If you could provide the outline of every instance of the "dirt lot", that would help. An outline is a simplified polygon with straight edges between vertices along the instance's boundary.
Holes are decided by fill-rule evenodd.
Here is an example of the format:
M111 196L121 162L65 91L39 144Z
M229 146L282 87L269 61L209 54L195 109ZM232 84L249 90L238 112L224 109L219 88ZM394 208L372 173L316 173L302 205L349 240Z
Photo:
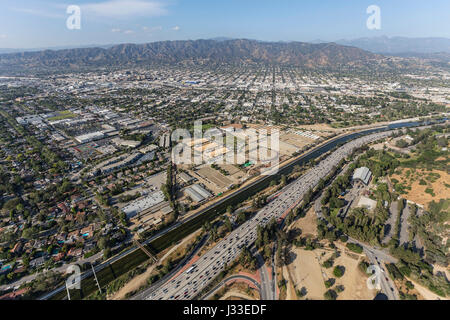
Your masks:
M286 281L286 287L287 287L285 300L291 301L294 300L298 300L295 290L295 284L290 273L289 272L288 268L285 266L284 266L281 268L282 272L282 276ZM279 274L278 277L280 277Z
M206 167L203 167L197 171L204 179L213 183L222 191L234 182L219 172L219 171L212 168L208 166L204 166Z
M307 212L307 215L303 218L296 221L290 228L291 229L298 229L302 230L302 235L304 236L308 236L317 237L317 217L313 207Z
M279 146L280 151L279 149L281 155L285 155L290 156L294 153L299 151L301 148L295 145L288 143L286 140L284 141L280 139Z
M217 166L221 167L220 168L225 170L232 176L236 175L240 173L243 175L245 174L239 169L235 166L230 164L221 164Z
M332 127L327 124L315 124L313 125L306 125L298 126L295 128L302 129L312 131L327 131L332 132L341 131L341 129L336 129Z
M444 185L450 181L450 176L447 172L435 170L431 171L409 169L403 169L402 173L401 175L395 174L391 176L391 180L396 179L401 182L405 186L410 186L412 190L404 190L408 193L402 196L406 199L422 205L426 208L431 201L438 201L441 199L447 199L449 194L449 188ZM429 174L439 174L440 178L433 182L426 179L431 175ZM424 191L429 188L434 191L434 196ZM427 185L420 185L421 180L426 181ZM407 175L408 170L412 170L408 177Z
M376 290L372 290L368 289L366 284L367 276L359 269L358 265L362 258L357 258L342 251L340 251L342 255L335 260L334 266L342 266L346 269L343 277L336 279L336 285L343 285L345 289L343 292L339 293L338 300L373 300L376 295ZM329 278L336 278L333 274L333 268L325 269Z
M296 299L294 287L299 290L304 286L307 291L306 299L320 300L324 300L324 293L328 290L325 286L324 281L330 278L336 278L333 274L334 267L327 269L322 266L323 262L332 256L333 251L320 249L312 251L308 251L294 247L291 251L291 257L294 261L284 268L284 276L288 281L287 299ZM376 294L375 290L369 290L366 284L367 276L360 271L358 267L361 257L357 256L351 256L340 250L340 256L335 259L334 266L339 265L345 267L345 272L343 277L336 279L336 282L332 289L339 285L343 285L345 289L338 296L338 300L373 300Z
M257 130L267 130L268 133L270 133L272 129L282 131L283 129L283 127L281 126L269 126L258 124L248 124L248 127Z
M309 251L297 248L293 248L290 253L290 257L294 261L286 267L290 276L285 279L291 279L294 287L299 290L303 287L305 287L307 291L306 298L316 300L323 300L326 290L324 282L325 280L321 272L321 267L317 259L317 255L320 255L321 250ZM287 298L293 298L292 290L288 290Z
M300 149L314 142L314 140L313 139L309 139L305 137L302 137L296 134L292 133L286 133L288 134L283 134L280 136L280 140L285 143L296 147Z

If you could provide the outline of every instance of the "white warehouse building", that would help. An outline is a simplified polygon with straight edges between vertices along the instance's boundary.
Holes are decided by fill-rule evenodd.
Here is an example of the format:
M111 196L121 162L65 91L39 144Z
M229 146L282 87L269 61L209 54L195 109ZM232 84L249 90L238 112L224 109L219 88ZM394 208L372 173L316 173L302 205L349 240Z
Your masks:
M353 176L353 181L359 180L365 184L366 185L368 185L372 176L372 174L370 170L366 167L363 167L356 169Z
M104 137L104 135L103 133L99 131L100 132L95 132L78 136L74 138L80 143L85 143L100 139Z
M203 201L213 196L213 195L202 187L200 185L196 184L191 186L186 189L185 188L185 192L193 201L198 203Z
M128 218L132 218L144 211L145 211L163 202L164 202L164 195L162 191L159 191L149 195L144 198L134 201L122 209L122 211L126 214Z

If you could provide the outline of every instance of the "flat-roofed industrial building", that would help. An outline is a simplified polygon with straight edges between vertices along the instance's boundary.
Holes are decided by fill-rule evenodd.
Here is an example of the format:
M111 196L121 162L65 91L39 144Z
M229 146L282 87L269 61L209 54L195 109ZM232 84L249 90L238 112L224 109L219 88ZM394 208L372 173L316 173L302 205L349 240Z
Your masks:
M134 201L122 209L122 211L126 214L128 218L131 218L146 210L151 208L163 202L164 202L164 195L162 191L158 191L149 195L144 198Z
M212 194L199 185L198 184L192 186L185 189L185 193L195 202L199 203L204 201L209 198L213 196Z
M189 182L195 181L195 178L194 178L188 174L184 172L183 172L179 174L180 179L184 182L187 183L191 183Z
M104 135L103 133L99 131L100 132L94 132L82 135L75 137L76 140L80 143L85 143L100 139L104 137Z

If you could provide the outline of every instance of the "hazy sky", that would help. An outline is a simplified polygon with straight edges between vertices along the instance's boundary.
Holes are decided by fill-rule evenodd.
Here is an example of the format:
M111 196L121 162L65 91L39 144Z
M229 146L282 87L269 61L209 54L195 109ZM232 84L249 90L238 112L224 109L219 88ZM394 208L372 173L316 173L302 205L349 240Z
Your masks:
M275 41L290 41L333 40L372 36L443 37L450 38L450 0L444 0L287 0L67 0L0 0L0 48L27 48L99 44L152 42L162 40L204 39L222 36L236 38L245 38ZM69 16L66 12L68 5L78 5L81 9L81 30L69 30L66 26L66 21ZM365 10L371 5L378 5L381 10L381 30L367 30L366 23L369 16Z

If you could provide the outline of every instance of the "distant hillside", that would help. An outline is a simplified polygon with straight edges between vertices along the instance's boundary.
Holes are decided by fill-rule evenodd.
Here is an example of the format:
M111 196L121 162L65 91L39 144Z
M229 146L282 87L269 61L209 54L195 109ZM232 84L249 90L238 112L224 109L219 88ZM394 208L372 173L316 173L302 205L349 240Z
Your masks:
M339 44L357 47L361 49L376 53L385 54L392 54L394 55L408 53L419 53L423 54L438 53L450 53L450 39L446 38L418 38L396 37L389 37L384 36L380 37L362 38L350 40L339 40L335 42Z
M0 54L18 53L27 52L33 52L49 50L63 50L67 49L86 48L102 48L106 49L111 47L113 46L112 44L106 45L98 45L91 44L93 45L73 46L62 46L54 47L32 48L0 48Z
M283 43L279 42L263 42L251 40L224 40L211 40L179 41L167 41L144 44L125 44L113 46L109 48L93 48L71 49L54 51L48 50L37 52L30 52L6 54L0 55L0 72L28 71L41 69L48 70L71 69L76 70L97 67L129 67L142 65L161 64L266 64L293 65L308 68L330 68L334 69L349 68L371 68L379 65L385 58L380 55L371 53L357 48L330 43L315 44L296 42Z

